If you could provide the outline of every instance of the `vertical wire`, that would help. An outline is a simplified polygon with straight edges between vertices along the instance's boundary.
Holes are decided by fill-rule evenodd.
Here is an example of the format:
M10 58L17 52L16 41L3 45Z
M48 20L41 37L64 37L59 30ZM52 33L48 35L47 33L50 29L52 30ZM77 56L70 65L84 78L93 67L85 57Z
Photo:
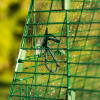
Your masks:
M30 12L35 11L35 1L34 0L32 0L31 4L32 3L32 8ZM32 85L34 80L34 74L33 74L33 79L32 78L31 89L30 89L30 93L29 94L31 96L32 95L32 88L34 87ZM34 27L34 30L32 29L32 35L35 35L36 34L36 26L34 25L32 28ZM32 13L32 23L35 23L35 13ZM33 41L36 41L36 39L35 39L36 37L35 37L31 39L32 43L31 43L31 48L34 45L34 47L35 47L35 44L33 44ZM34 57L36 61L36 55ZM35 71L36 71L36 66L35 66ZM36 89L36 94L37 94L37 89ZM35 81L35 84L38 83ZM31 65L32 65L32 62L31 62ZM30 97L29 97L29 100L30 100ZM35 33L33 34L33 32ZM37 62L34 62L37 63ZM36 75L35 75L36 78ZM35 50L35 51L37 51ZM36 49L36 48L35 48ZM36 54L36 53L35 53Z
M70 59L70 54L69 47L70 49L69 43L69 39L70 38L66 38L67 48L67 100L69 100L69 95L68 95L70 91L69 92L70 86L70 63L69 65ZM67 10L66 13L66 27L67 35L66 33L67 37L69 37L69 25L67 25L68 22L69 24L69 16Z
M95 15L96 10L94 10L92 14L91 22L92 22ZM89 69L89 65L87 65L87 68L85 76L89 75L88 74ZM88 62L92 59L93 51L92 51L91 52L89 57L89 61ZM92 25L92 23L91 23L88 31L88 35L89 35ZM85 88L86 83L86 79L84 79L84 83L83 84ZM97 2L95 2L95 8L97 6ZM86 38L85 47L86 47L87 40ZM92 46L91 50L94 50L93 49L94 46ZM91 97L93 96L90 96L89 100L91 100ZM92 87L93 89L93 85L91 83ZM96 42L97 44L97 41ZM90 95L91 95L91 94L90 93Z
M70 63L69 65L70 59L70 53L69 49L70 47L69 42L70 44L69 35L69 24L67 24L67 23L71 22L69 20L69 12L67 10L71 9L70 8L70 0L65 0L64 3L64 7L66 11L66 35L67 37L66 38L66 42L67 50L66 48L67 55L67 59L66 60L67 64L66 68L67 72L67 78L66 76L67 80L67 84L66 95L66 100L69 100L70 86L71 85L70 82Z
M65 24L64 23L61 31L61 36L63 35L64 27ZM61 39L62 37L60 37L60 42L58 44L57 51L59 50L60 43L61 43ZM64 8L64 0L62 0L62 7L64 10L63 6ZM66 21L66 11L65 13L65 17L64 22Z
M50 20L50 16L53 4L53 1L55 0L52 0L50 9L48 18L46 27L48 27L48 24Z
M97 71L99 70L99 66L96 66L96 68L94 76L97 76ZM93 89L96 82L94 81L96 81L95 78L91 85L92 90ZM89 100L91 100L92 96L90 96ZM98 42L96 39L96 44ZM100 30L98 33L99 36L100 32L99 34ZM99 80L100 80L100 79L99 78Z
M52 0L50 10L48 18L46 27L48 28L48 24L50 20L50 16L53 4L53 1L55 0ZM44 96L45 98L47 93L48 87L48 86L50 79L50 73L49 71L48 82L47 80L47 85Z
M32 84L31 82L31 87L29 95L31 95L33 86L32 86L34 78L35 76L35 84L37 84L37 81L36 77L37 79L36 73L34 76L33 74ZM31 12L33 11L31 10L35 11L35 0L31 0L31 5L32 5L30 13ZM34 41L35 53L36 51L36 46L35 41L36 43L36 37L33 38L35 39L31 39L32 41L32 47L33 45L33 41ZM35 23L35 13L32 13L32 23L34 23ZM35 25L31 28L35 27L33 28L35 29L31 31L33 32L34 30L34 36L35 34L36 36L36 25ZM37 71L37 63L39 62L35 62L35 71ZM34 57L35 59L36 61L36 52ZM36 96L37 94L37 86L36 88ZM28 99L30 100L30 96ZM32 65L32 64L31 63L31 65ZM33 22L33 21L34 21L34 22Z
M15 88L14 84L17 82L15 81L17 76L16 71L14 75L14 76L11 87L10 93L9 100L12 100L12 96L10 95L13 95L13 92Z
M36 38L35 36L34 39L34 43L35 53L35 57L34 57L36 61L35 60L35 74L37 72L37 63L39 62L37 62L36 49ZM34 18L34 23L33 21L34 25L36 22L36 14L35 13L33 14ZM36 74L34 75L35 77L35 85L38 85L37 84L37 75ZM33 11L35 11L35 0L33 0ZM35 24L34 27L34 34L36 37L36 26ZM36 89L36 98L38 95L38 91L37 86L35 87ZM37 98L35 99L37 100Z
M72 43L72 47L73 49L74 45L77 34L79 27L80 24L79 24L81 20L82 14L84 8L85 0L83 2L82 8L80 14L80 15L77 26L75 33L75 35L74 39Z
M63 85L64 75L62 75L62 77L60 85L61 87ZM63 24L61 32L61 36L63 35L64 27L65 24ZM58 98L62 97L61 96L61 88L59 89ZM61 39L62 37L60 37L60 42L59 44L58 42L57 52L59 49L60 43L61 43ZM65 74L67 69L65 67L64 70L63 74ZM65 17L64 22L66 22L66 10L65 13ZM64 2L63 0L63 4L64 6Z
M27 24L31 23L30 22L31 17L31 13L30 13L32 9L33 3L32 4L33 0L31 0L30 6L28 14L26 21L25 25L24 34L22 35L27 36L28 35L29 27L30 26L26 25ZM21 46L22 49L25 45L24 45L26 42L26 38L22 37L22 41Z
M98 68L96 69L96 72L95 75L97 75L97 71L99 71L99 73L100 73L100 69L99 70L100 66L98 66ZM98 93L99 94L98 96L98 100L100 99L100 93ZM98 32L98 37L100 33L100 28ZM100 58L99 61L100 61ZM100 81L100 79L99 80ZM100 53L100 52L99 52ZM100 74L99 75L100 75Z
M27 100L28 100L29 96L28 91L28 84L26 79L26 94Z
M22 91L21 80L20 81L20 100L22 100Z
M70 66L69 61L70 63L70 58L69 45L69 38L67 38L67 99L69 99L69 95L68 97L70 85L70 76L69 78L70 74ZM67 32L67 37L69 37L69 25L66 24ZM66 10L67 22L68 23L69 22L68 13Z
M87 36L89 36L89 35L92 25L93 24L91 23L89 27L88 34ZM94 16L95 14L95 10L94 9L92 16L91 21L92 23ZM85 49L87 42L88 38L87 37L85 41L84 47ZM93 51L91 51L89 58L89 61L91 59ZM87 76L89 68L88 69L89 65L88 64L87 68L85 76L86 75ZM86 83L84 79L84 87ZM91 49L92 50L93 50L93 45ZM97 4L96 2L95 6L95 8Z
M84 10L85 0L83 2L82 9L80 13L79 22L80 22L82 16L83 8ZM76 37L79 25L78 23L77 28L75 32L75 35L73 43L75 42L75 37ZM79 66L78 68L79 65L77 64L75 72L75 77L77 75L78 70ZM74 87L76 79L76 78L73 79L72 87ZM79 54L78 63L80 60L81 54L81 50L80 52L80 56ZM72 49L74 45L72 43Z
M64 70L61 80L60 85L62 88L64 79L65 76L64 75L66 72L66 68L64 66ZM61 89L60 87L59 92L57 97L60 98L61 96Z

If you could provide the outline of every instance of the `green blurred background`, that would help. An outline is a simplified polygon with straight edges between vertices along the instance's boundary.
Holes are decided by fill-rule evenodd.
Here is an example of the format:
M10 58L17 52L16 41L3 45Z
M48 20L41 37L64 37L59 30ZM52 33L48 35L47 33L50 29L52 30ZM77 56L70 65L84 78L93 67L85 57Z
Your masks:
M29 8L30 0L0 0L0 100L7 100L7 98L9 94L10 89L10 85L12 81L15 67L17 55L18 55L18 51L20 47L22 35L24 30L25 23Z

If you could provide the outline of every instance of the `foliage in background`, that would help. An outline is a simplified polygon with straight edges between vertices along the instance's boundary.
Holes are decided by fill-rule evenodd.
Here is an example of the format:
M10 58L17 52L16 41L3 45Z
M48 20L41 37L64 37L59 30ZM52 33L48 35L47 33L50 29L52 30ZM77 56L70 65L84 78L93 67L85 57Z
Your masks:
M0 82L11 82L12 76L11 72L13 72L15 63L16 63L17 53L18 55L18 49L20 46L21 39L23 32L24 27L26 18L28 12L30 0L0 0L0 77L1 75L0 80Z

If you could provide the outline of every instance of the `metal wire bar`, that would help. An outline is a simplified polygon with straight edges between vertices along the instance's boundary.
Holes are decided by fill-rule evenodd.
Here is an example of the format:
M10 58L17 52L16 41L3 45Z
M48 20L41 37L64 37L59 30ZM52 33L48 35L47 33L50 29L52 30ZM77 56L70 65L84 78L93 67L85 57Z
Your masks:
M66 22L68 23L64 22L49 22L48 24L67 24L68 25L73 24L77 24L75 25L80 24L100 24L100 20L96 21L92 21L94 22L89 21L83 22L68 22L70 23ZM38 25L45 25L48 23L33 23L35 24L31 23L30 24L26 24L27 26Z
M60 9L58 10L53 10L49 11L51 10L46 10L34 11L30 12L30 13L34 12L33 13L46 12L67 12L65 11L69 12L79 12L83 9L71 9L65 10L67 11ZM84 7L83 12L91 12L95 10L99 11L100 9L100 8L94 8L96 9L92 8L85 8Z

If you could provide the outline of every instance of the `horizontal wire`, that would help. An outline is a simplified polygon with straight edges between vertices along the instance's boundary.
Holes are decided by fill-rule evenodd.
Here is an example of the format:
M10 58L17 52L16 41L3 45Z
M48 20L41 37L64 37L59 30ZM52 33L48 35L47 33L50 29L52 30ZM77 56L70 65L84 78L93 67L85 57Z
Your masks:
M100 1L99 0L97 1L98 0L94 1L96 0L92 1L92 0L91 1L89 0L83 1L85 0L71 0L71 2L87 2L91 3L95 2L93 3L97 2L100 3ZM58 2L63 0L53 0L54 1L58 1ZM51 0L47 0L50 1L51 1Z
M72 38L76 37L77 38L88 38L86 37L91 38L100 38L100 36L95 35L93 36L94 35L88 36L67 36L63 35L65 36L55 36L57 37L61 37ZM25 36L22 37L26 38L37 37L45 37L45 35L29 35ZM53 36L47 35L50 37L51 37Z
M69 12L73 12L84 11L82 12L87 11L91 11L92 9L92 11L96 10L96 11L100 10L100 8L86 8L88 9L85 8L83 9L74 9L64 10L60 9L58 10L46 10L34 11L29 12L29 13L33 12L33 13L46 12L67 12L65 11Z
M60 88L68 88L65 86L56 86L44 85L39 85L27 84L19 84L15 83L17 84L11 84L14 85L20 85L27 86L25 85L29 86L42 87L47 87Z
M54 98L50 98L44 97L32 96L24 96L11 94L8 96L13 97L18 97L31 98L37 98L45 100L45 99L50 100L64 100L66 99L62 99L56 98L58 99Z
M76 31L81 33L82 32L88 32L88 30L78 30ZM91 31L99 31L100 29L98 28L94 29L89 30ZM30 36L38 36L36 35L27 35L25 33L23 37ZM75 33L75 31L71 31L68 33ZM50 33L52 34L56 34L54 35L58 34L62 34L60 33ZM63 34L66 34L66 32L63 32ZM41 34L42 33L37 33L40 34ZM40 36L41 36L42 35L40 35Z
M61 63L74 64L89 65L100 65L100 63L88 62L69 62L62 60L64 61L58 61L57 59L57 62ZM23 60L19 59L18 62L18 63L31 62L45 62L45 61L41 60ZM55 62L55 61L47 61L48 62L56 63Z
M69 75L69 77L73 77L80 78L91 78L96 79L100 79L100 77L92 76L81 76Z
M100 21L91 21L89 22L66 22L68 23L64 22L51 22L45 23L47 22L41 23L34 23L26 24L27 26L40 25L45 25L50 24L48 25L53 24L68 24L66 25L75 24L100 24Z
M88 65L100 65L100 63L87 62L67 62L67 64L75 64Z
M62 74L52 73L48 72L50 73L41 73L29 72L14 72L17 74L35 74L48 75L62 75L66 76L68 74Z
M91 3L95 2L93 3L97 2L100 3L100 1L98 0L92 0L94 1L90 0L92 1L88 0L84 1L85 0L70 0L73 2L87 2ZM61 0L56 0L59 1L63 1Z
M59 50L63 50L74 51L89 51L100 52L100 49L75 49L63 48L59 48L59 49ZM22 48L20 49L27 50L43 50L43 48ZM58 48L50 48L52 50L57 50ZM47 48L46 48L47 50L49 49Z
M78 91L91 92L100 92L100 90L96 90L95 88L95 90L91 89L77 89L71 88L68 90Z

